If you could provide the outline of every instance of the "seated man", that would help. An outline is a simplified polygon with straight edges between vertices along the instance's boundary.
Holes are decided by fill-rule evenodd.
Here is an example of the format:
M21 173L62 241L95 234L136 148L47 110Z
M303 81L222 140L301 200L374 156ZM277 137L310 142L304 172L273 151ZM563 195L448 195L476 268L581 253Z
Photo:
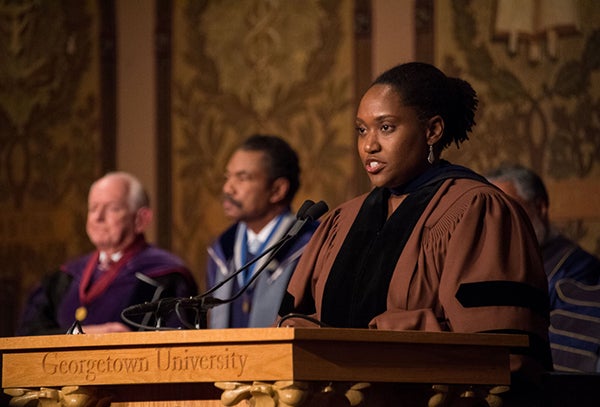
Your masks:
M488 175L488 179L506 193L520 203L529 216L542 250L545 271L548 279L550 299L551 323L549 334L554 366L555 370L591 372L598 371L598 359L600 352L600 260L580 247L574 242L558 232L549 222L549 198L544 184L539 176L527 168L517 165L506 165L493 170Z
M208 248L207 287L211 288L225 280L234 272L282 238L296 218L290 210L291 203L299 187L299 164L297 154L283 139L273 136L256 135L246 140L232 155L227 165L223 190L223 206L225 214L235 222ZM285 290L303 249L317 226L316 222L307 223L294 241L282 248L260 276L244 292L236 301L213 308L209 314L209 328L266 327L274 323ZM245 286L269 256L265 256L247 270L222 286L214 295L222 299L230 299Z
M121 321L121 311L129 306L153 300L158 293L163 297L196 295L197 287L191 274L181 259L166 251L148 244L143 235L152 218L148 197L141 183L132 175L122 172L113 172L104 176L92 184L88 198L87 234L97 250L62 265L59 271L45 277L41 283L32 293L27 303L17 330L16 335L63 334L70 330L76 320L80 322L84 333L124 332L131 329Z

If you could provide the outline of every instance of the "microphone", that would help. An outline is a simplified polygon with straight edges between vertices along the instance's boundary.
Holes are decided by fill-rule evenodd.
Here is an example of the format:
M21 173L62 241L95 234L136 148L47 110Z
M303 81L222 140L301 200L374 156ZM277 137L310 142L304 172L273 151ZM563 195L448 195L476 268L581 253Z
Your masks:
M297 213L295 222L290 225L283 238L276 242L253 259L231 274L226 278L199 296L206 296L214 292L233 279L238 275L268 254L276 250L277 250L292 238L298 234L302 227L308 220L306 217L314 206L317 205L311 200L306 200L299 209ZM312 213L312 220L316 219ZM322 200L322 205L327 206ZM300 228L296 226L300 224Z
M149 277L140 272L136 272L135 277L144 282L156 288L151 300L151 302L155 302L159 299L166 287L162 284L156 280ZM142 326L147 326L149 321L153 314L149 312L145 314L143 319L141 323ZM156 323L160 325L160 321L161 320L157 319Z
M148 302L140 304L130 306L126 308L122 311L122 315L129 316L144 315L148 313L159 313L159 311L169 311L173 309L176 303L180 301L185 300L185 298L171 297L163 298L156 301Z
M320 201L308 208L305 213L304 219L298 219L283 238L273 246L277 246L277 247L257 271L252 276L248 282L233 296L227 299L223 299L208 297L208 293L213 291L210 290L199 297L203 300L203 306L209 306L205 310L207 311L215 306L235 301L238 298L247 290L266 268L275 257L282 247L296 236L306 222L310 220L316 220L328 211L328 206L324 201ZM300 227L296 227L299 223Z
M303 216L298 216L298 220L292 225L285 236L291 238L298 234L306 222L313 221L321 217L325 213L327 212L328 208L327 204L323 201L319 201L316 205L313 201L312 205L308 206L303 213Z
M309 221L317 219L327 212L328 206L323 200L315 204L313 200L306 200L299 209L296 216L296 220L290 226L282 238L253 259L231 274L225 279L198 296L186 298L164 298L157 301L130 306L122 311L121 316L125 321L130 322L126 317L150 313L154 313L158 314L180 308L191 308L198 309L205 313L209 309L219 305L233 301L246 291L259 275L274 258L281 248L298 234L304 225ZM272 254L254 274L245 286L241 288L235 296L226 300L208 296L268 254Z
M308 209L306 213L306 217L313 219L311 220L316 220L325 214L329 209L328 205L323 201L321 200Z
M305 200L301 206L298 210L296 216L297 219L302 219L304 218L306 213L311 207L315 205L315 202L309 199L310 200Z

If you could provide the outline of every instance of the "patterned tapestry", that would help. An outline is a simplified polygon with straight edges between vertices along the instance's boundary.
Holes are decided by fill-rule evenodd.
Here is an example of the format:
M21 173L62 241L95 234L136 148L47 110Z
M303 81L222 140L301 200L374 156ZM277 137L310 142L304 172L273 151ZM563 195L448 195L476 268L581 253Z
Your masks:
M100 77L98 39L100 12L96 1L0 1L0 134L0 336L11 336L22 300L42 275L55 269L67 258L90 248L85 233L88 187L100 170Z
M503 162L518 162L534 169L543 177L549 190L551 219L568 235L578 241L586 249L600 255L600 95L600 3L594 0L518 0L453 0L435 2L435 63L449 75L462 77L470 82L479 94L480 102L475 131L470 141L445 155L451 161L467 164L482 172Z
M245 138L257 132L283 136L297 151L301 161L301 188L292 209L296 211L304 199L325 200L331 207L356 194L355 179L355 143L353 133L354 100L353 73L353 0L308 0L304 1L230 0L199 1L177 1L173 5L172 92L172 185L173 192L172 219L172 248L189 262L199 282L203 283L207 244L226 228L229 222L223 215L220 200L225 165L234 148Z

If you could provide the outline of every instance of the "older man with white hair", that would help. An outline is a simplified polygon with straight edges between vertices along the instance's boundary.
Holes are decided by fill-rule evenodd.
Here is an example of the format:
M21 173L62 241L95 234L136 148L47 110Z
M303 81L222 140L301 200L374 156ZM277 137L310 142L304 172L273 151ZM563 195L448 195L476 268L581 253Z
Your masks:
M94 182L89 190L86 232L97 250L61 265L60 270L45 277L40 284L31 294L17 330L17 335L33 335L65 333L77 320L85 333L123 332L132 329L121 321L121 310L133 305L155 299L159 293L161 297L185 297L197 294L197 287L192 275L182 260L171 253L147 243L144 234L153 217L147 194L137 177L125 172L111 172Z

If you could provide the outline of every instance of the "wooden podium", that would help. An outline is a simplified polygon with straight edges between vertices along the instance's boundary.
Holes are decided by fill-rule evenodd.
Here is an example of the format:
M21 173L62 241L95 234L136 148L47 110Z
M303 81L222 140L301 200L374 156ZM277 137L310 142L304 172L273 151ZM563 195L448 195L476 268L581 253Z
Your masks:
M477 387L499 392L510 384L509 348L528 346L528 337L517 335L365 330L360 329L300 328L247 328L249 329L190 330L0 338L0 350L2 354L2 387L12 406L173 406L238 405L271 406L360 405L372 384L426 384L431 391L430 405L442 405L449 388L459 388L473 392Z

